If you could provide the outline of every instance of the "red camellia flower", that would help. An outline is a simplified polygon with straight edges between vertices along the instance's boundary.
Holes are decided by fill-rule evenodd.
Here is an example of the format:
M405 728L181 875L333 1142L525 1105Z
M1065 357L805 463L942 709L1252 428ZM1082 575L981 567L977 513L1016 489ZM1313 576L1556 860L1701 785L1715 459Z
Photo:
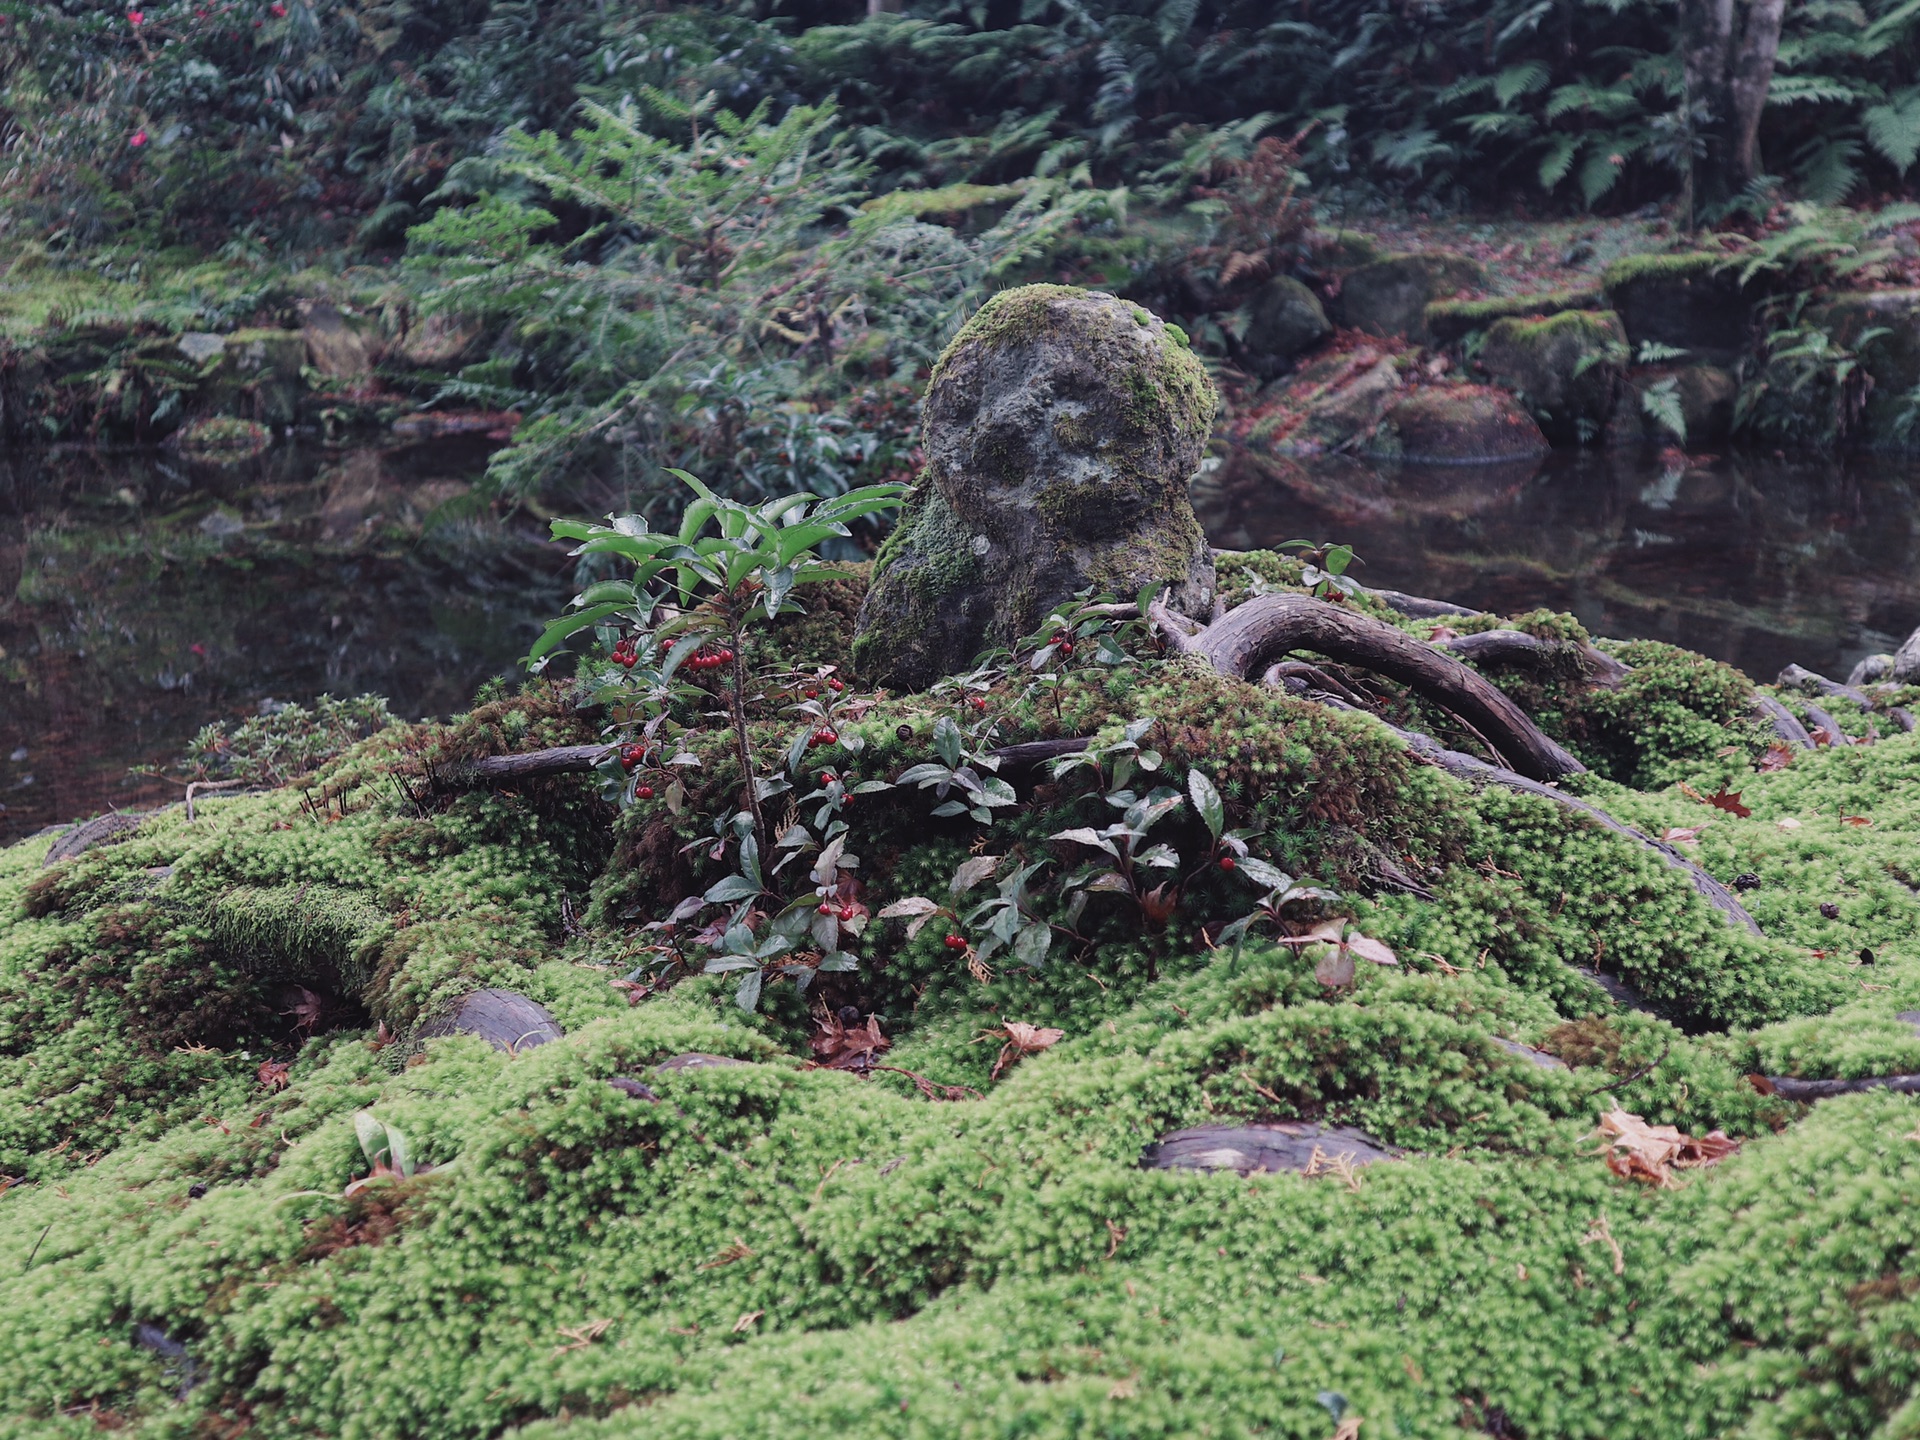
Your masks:
M143 11L137 10L130 10L127 15L130 25L137 27L144 23L145 16Z
M132 135L129 142L132 147L137 148L145 146L148 142L148 134L143 128Z

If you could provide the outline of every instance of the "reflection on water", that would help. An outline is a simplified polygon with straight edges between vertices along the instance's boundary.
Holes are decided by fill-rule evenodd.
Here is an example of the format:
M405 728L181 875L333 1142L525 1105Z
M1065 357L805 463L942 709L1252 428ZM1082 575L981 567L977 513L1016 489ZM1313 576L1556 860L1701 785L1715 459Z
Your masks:
M504 527L487 514L459 519L469 480L485 466L485 449L440 441L415 447L326 452L281 449L241 466L197 466L160 452L53 452L0 458L0 672L0 838L14 839L55 820L180 797L180 786L128 774L173 760L201 724L256 713L264 700L305 701L319 694L385 693L401 715L443 714L465 705L485 678L508 670L569 592L561 553L526 527Z
M1360 581L1507 613L1542 606L1571 611L1596 635L1665 640L1728 661L1763 681L1792 661L1839 678L1863 655L1891 649L1919 623L1920 465L1890 457L1716 457L1681 470L1636 454L1559 454L1516 466L1383 466L1338 457L1295 462L1239 451L1195 486L1196 508L1216 545L1249 549L1295 538L1348 541L1364 560Z
M0 839L16 838L55 820L178 797L178 785L128 774L170 761L204 722L256 713L263 700L306 701L319 694L385 693L402 715L444 714L463 706L486 677L506 672L569 592L565 556L531 524L503 525L484 513L458 518L485 451L442 440L410 447L326 452L285 448L242 466L213 468L155 452L60 452L0 458L0 738ZM1914 563L1920 502L1908 463L1730 458L1670 472L1642 457L1560 455L1512 467L1386 467L1341 459L1285 461L1238 452L1195 486L1195 502L1216 544L1240 549L1300 538L1353 543L1364 581L1501 611L1568 608L1599 635L1659 637L1730 661L1763 680L1792 660L1835 676L1920 625L1920 581Z

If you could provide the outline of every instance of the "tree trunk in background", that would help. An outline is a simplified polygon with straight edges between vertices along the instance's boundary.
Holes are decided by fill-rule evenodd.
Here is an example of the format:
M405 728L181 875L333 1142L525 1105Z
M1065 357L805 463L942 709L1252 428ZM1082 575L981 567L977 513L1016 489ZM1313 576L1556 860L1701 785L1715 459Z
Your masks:
M1703 101L1711 115L1705 130L1706 152L1697 165L1699 193L1707 200L1723 200L1739 192L1759 171L1757 135L1778 47L1786 0L1679 0L1681 45L1688 101Z

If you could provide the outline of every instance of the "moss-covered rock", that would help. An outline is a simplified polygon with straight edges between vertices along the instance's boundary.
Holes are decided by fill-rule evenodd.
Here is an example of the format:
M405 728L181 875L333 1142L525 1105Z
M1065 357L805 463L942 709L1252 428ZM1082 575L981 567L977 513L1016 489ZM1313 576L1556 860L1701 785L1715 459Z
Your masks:
M1452 345L1502 319L1552 316L1567 310L1590 310L1604 307L1604 293L1596 288L1580 288L1549 292L1464 300L1445 300L1429 303L1423 315L1428 340L1435 345Z
M1863 411L1853 422L1852 438L1872 448L1905 450L1920 447L1920 289L1907 288L1836 295L1827 304L1810 309L1807 319L1827 332L1840 346L1859 353L1862 367L1873 382Z
M1477 359L1496 382L1517 392L1538 419L1544 433L1555 444L1587 443L1597 438L1611 415L1627 353L1625 335L1617 316L1611 311L1567 310L1543 319L1505 318L1492 323Z
M1035 628L1053 606L1085 587L1130 596L1148 584L1165 583L1178 607L1204 610L1214 586L1210 552L1186 493L1218 405L1212 384L1185 341L1144 309L1096 292L1038 284L1001 293L988 302L958 334L935 368L923 406L926 472L878 560L860 618L853 654L862 675L892 686L918 688L965 666L983 647L1004 644Z
M307 360L307 340L302 330L242 329L227 335L217 371L199 394L198 403L217 412L255 419L267 424L289 424L296 418L304 387L302 372Z
M1267 280L1249 305L1248 325L1241 343L1255 371L1264 374L1275 373L1326 337L1332 331L1319 298L1308 287L1291 277L1277 276Z
M1370 443L1377 457L1433 464L1475 464L1522 459L1544 453L1549 448L1539 426L1510 394L1490 386L1421 386L1390 407Z
M1485 267L1469 257L1445 251L1423 251L1390 256L1355 269L1343 279L1338 306L1343 325L1379 336L1402 336L1416 340L1425 339L1424 317L1427 306L1465 290L1482 289L1486 283Z
M1729 369L1705 363L1637 367L1628 374L1607 435L1608 444L1650 443L1655 444L1681 443L1698 448L1725 443L1731 430L1738 383ZM1668 423L1675 407L1684 431L1677 435Z
M1763 296L1757 286L1743 287L1728 255L1715 251L1629 256L1613 263L1604 274L1603 283L1611 307L1617 311L1636 355L1648 344L1685 351L1690 359L1727 365L1748 349L1753 341L1754 307Z

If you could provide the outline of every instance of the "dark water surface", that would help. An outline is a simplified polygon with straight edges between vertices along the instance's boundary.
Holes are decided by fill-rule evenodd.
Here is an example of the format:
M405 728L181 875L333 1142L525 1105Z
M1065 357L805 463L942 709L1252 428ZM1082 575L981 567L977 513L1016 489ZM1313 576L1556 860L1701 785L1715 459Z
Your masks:
M1666 467L1650 455L1556 453L1543 462L1510 466L1390 467L1340 459L1291 462L1241 452L1196 484L1195 503L1214 543L1231 549L1268 546L1296 538L1349 542L1366 563L1353 572L1360 581L1506 613L1544 606L1572 612L1597 636L1662 639L1730 662L1764 682L1791 661L1839 679L1864 655L1892 649L1920 623L1920 463L1887 457L1713 457L1683 469Z
M485 463L485 446L443 440L393 448L280 450L238 467L195 466L167 453L70 451L0 457L0 840L16 838L57 820L179 797L181 784L134 773L166 765L205 722L257 714L263 702L380 692L402 716L441 715L462 707L488 676L515 673L515 660L571 592L567 560L531 520L505 525L463 500ZM1543 606L1574 611L1597 635L1660 638L1725 659L1764 680L1792 660L1839 678L1860 655L1890 648L1920 621L1920 465L1879 459L1719 459L1672 471L1649 457L1555 455L1543 464L1508 467L1384 467L1349 460L1287 461L1237 453L1196 483L1195 503L1216 544L1241 549L1297 538L1351 542L1363 559L1362 581L1506 612Z
M540 626L570 595L565 557L532 523L503 527L487 513L461 518L470 481L484 469L487 447L440 440L407 447L334 451L286 449L237 466L195 465L165 451L48 452L0 457L0 792L0 839L18 838L56 820L179 798L182 784L129 773L173 762L202 724L257 714L264 703L379 692L402 717L443 714L464 706L487 677L511 672Z

